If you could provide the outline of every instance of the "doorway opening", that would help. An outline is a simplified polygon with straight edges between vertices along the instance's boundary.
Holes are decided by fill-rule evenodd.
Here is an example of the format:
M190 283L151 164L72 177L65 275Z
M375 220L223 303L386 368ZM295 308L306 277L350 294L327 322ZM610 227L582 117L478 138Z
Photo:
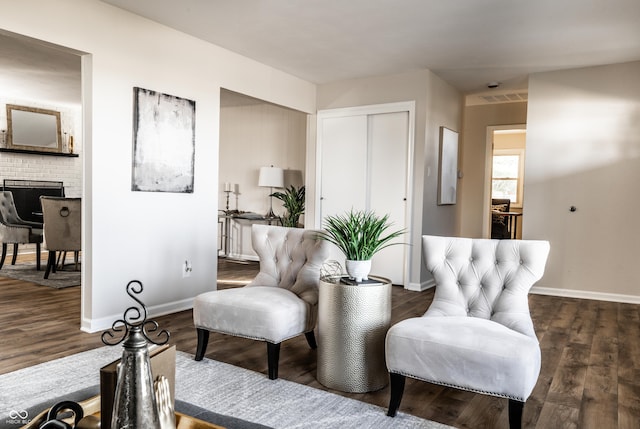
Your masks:
M81 198L85 193L85 180L82 170L91 171L90 166L84 165L85 160L84 153L90 142L86 129L90 129L91 55L74 49L0 29L0 55L3 59L2 66L4 85L0 104L21 106L17 110L26 112L43 111L52 112L56 118L56 139L53 150L28 149L34 136L23 134L29 144L23 149L11 150L8 146L8 119L4 113L0 113L0 127L4 130L0 139L0 147L3 152L0 158L0 184L20 184L24 200L16 203L19 215L25 220L43 223L39 195L59 195L71 198ZM43 269L38 271L30 267L36 265L36 244L20 245L16 266L23 269L13 271L12 277L37 284L50 283L50 287L63 288L80 284L81 321L88 320L87 313L91 307L91 286L84 281L88 264L84 264L91 252L86 233L83 238L82 262L77 266L73 260L70 266L60 259L58 265L59 272L44 280L47 250L44 246L40 261ZM62 188L49 192L44 184ZM19 197L17 188L10 189L13 193L14 201ZM0 112L5 112L5 106L1 106ZM25 295L23 299L32 299Z
M524 171L526 148L526 125L488 126L487 137L487 171L485 187L488 197L485 203L485 211L487 219L484 236L496 239L522 239L522 228L524 193Z
M271 197L272 193L283 192L292 188L299 190L305 186L307 147L307 113L279 105L226 89L220 88L220 115L218 211L218 284L242 286L255 277L258 264L258 258L251 245L251 230L253 224L282 225L282 219L287 214L281 199ZM278 170L281 182L277 183L270 181L273 170ZM306 226L304 214L299 219L299 226ZM269 216L271 209L276 217Z

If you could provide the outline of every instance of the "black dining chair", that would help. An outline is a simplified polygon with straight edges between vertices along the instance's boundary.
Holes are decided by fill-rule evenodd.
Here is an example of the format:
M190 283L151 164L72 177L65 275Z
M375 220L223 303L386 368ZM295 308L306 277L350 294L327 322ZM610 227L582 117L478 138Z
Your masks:
M510 224L508 216L495 213L496 212L510 212L511 199L492 199L492 208L491 206L492 213L491 236L492 239L510 239L512 236L510 229Z

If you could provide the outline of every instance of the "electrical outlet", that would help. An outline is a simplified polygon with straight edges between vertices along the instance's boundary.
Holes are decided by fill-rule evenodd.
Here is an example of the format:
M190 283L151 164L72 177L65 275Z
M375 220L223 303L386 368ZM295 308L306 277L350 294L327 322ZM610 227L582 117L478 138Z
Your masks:
M190 261L189 260L185 260L182 266L182 276L183 278L190 277L192 272L192 266Z

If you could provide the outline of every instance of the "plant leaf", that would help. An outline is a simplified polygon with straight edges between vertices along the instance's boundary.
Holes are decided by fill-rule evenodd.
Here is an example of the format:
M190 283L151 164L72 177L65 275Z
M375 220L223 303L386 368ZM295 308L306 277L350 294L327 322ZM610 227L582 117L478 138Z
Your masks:
M389 246L403 243L392 243L391 241L405 233L403 229L383 234L393 225L389 220L389 215L379 216L371 211L351 210L345 214L331 215L324 218L324 230L319 233L319 237L332 243L340 249L348 260L367 260L372 258L375 253Z

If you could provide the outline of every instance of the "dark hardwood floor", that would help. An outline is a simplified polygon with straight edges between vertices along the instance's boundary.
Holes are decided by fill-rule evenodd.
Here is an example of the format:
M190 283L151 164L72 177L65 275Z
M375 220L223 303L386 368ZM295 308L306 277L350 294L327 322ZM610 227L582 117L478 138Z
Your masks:
M605 428L640 429L640 305L623 304L536 295L530 295L531 311L542 349L542 369L537 385L524 410L524 428ZM0 374L101 346L100 333L88 334L80 331L80 287L58 290L0 277ZM437 386L408 379L400 411L461 428L507 428L507 400ZM265 343L211 333L207 357L266 374L266 348ZM302 336L282 343L279 377L326 391L315 379L316 355ZM392 294L392 323L411 317L422 315L432 300L433 291L418 293L394 287ZM161 327L171 331L171 341L180 351L195 353L196 339L190 310L156 319ZM256 264L233 264L230 270L223 261L219 278L221 288L232 287L255 274ZM389 391L387 387L379 391L363 394L334 393L386 407Z

